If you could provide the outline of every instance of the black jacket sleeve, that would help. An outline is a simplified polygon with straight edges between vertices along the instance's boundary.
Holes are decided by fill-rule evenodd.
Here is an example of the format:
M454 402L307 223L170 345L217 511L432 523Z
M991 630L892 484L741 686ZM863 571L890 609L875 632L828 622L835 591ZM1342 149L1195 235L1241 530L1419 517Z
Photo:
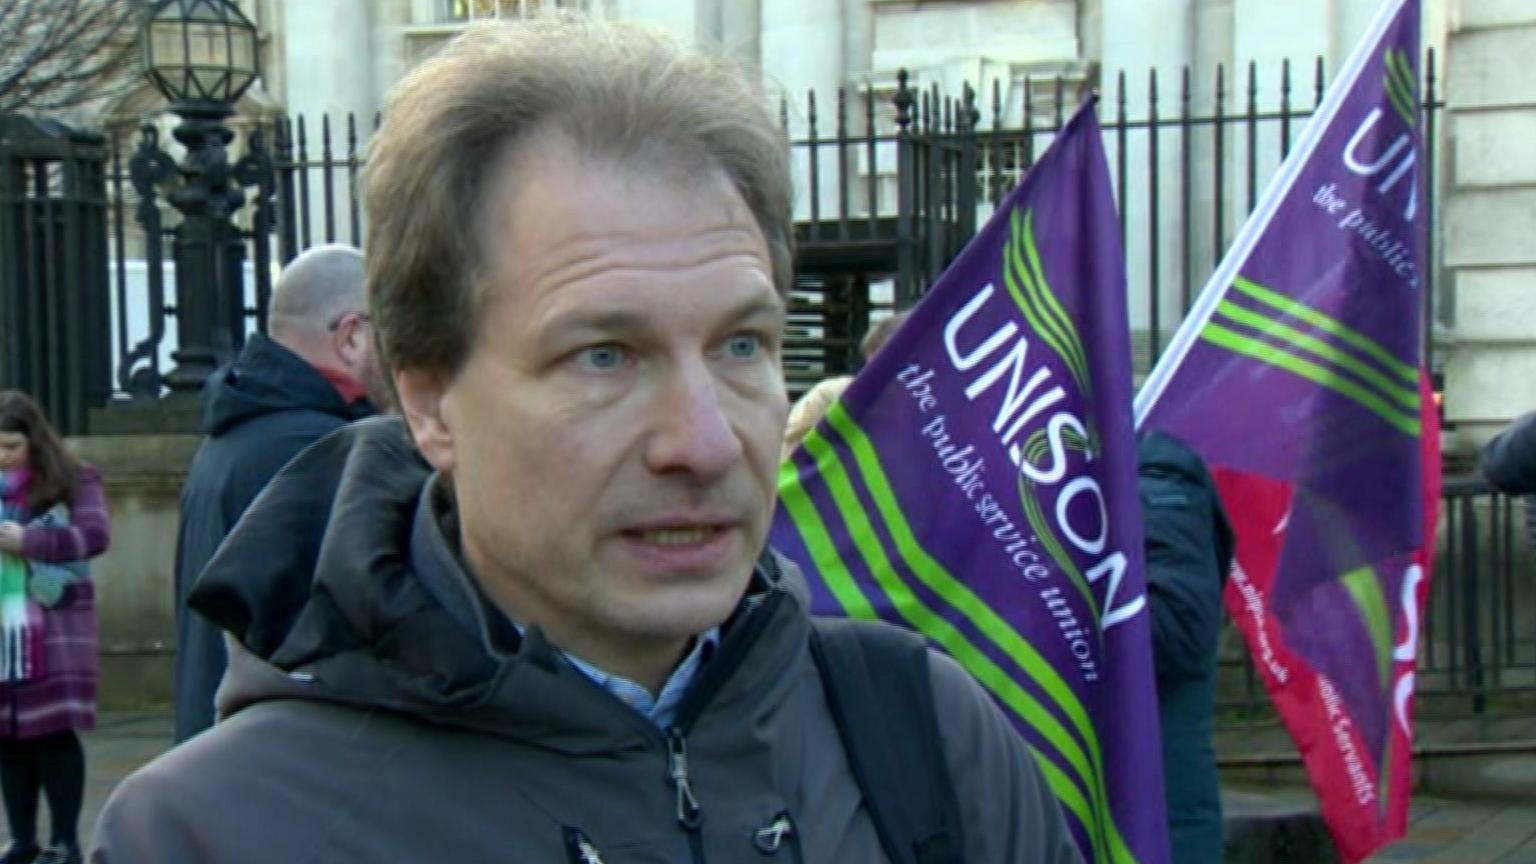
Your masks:
M1486 445L1481 454L1480 468L1484 476L1496 487L1506 493L1519 495L1536 494L1536 412L1531 412L1515 420Z
M1214 661L1222 622L1222 589L1232 556L1232 534L1211 477L1198 456L1174 438L1154 432L1141 440L1139 448L1139 489L1144 518L1149 606L1151 611L1156 675L1161 680L1176 680L1205 674Z

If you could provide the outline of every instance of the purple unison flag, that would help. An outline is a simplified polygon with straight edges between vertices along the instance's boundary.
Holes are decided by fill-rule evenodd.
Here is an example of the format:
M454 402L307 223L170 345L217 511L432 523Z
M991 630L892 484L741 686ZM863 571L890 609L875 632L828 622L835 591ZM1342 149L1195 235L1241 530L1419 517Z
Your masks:
M818 613L884 619L920 632L962 664L987 688L1026 737L1086 856L1094 862L1168 861L1159 730L1144 588L1142 533L1130 412L1131 386L1123 251L1098 127L1091 102L1078 110L1037 164L782 468L773 544L805 567Z
M1387 0L1136 400L1139 424L1183 439L1211 464L1238 537L1226 604L1247 638L1269 692L1305 759L1331 830L1346 861L1361 859L1406 830L1411 744L1411 706L1419 611L1425 603L1438 493L1438 437L1420 363L1421 314L1425 288L1423 151L1418 121L1419 4L1414 0Z

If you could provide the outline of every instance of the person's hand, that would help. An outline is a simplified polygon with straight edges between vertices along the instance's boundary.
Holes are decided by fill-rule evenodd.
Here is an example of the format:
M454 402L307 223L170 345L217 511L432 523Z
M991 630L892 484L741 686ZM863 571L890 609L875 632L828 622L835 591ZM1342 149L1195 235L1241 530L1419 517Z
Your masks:
M21 552L24 531L23 526L14 521L6 521L0 524L0 550L15 552Z

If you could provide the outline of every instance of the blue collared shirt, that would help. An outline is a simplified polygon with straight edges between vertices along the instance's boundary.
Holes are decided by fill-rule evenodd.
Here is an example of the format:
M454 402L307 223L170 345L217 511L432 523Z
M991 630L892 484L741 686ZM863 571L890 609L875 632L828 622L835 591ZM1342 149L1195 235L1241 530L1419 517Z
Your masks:
M668 677L657 696L653 697L646 688L630 680L607 672L567 652L560 652L570 664L601 688L605 690L664 730L673 725L682 699L697 672L719 641L719 626L711 628L695 640L693 647Z
M707 661L720 642L720 625L710 628L697 638L692 648L667 679L658 695L653 698L647 689L632 681L606 672L566 652L560 652L571 665L599 686L653 722L659 729L666 730L672 726L684 695L703 663ZM746 597L742 606L749 611L755 608L762 599L762 594Z

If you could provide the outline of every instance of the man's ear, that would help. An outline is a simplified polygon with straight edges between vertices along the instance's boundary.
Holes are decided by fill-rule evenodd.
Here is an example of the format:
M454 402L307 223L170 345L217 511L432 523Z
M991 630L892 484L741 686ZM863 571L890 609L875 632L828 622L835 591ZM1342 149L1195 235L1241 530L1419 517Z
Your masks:
M399 408L407 423L418 450L433 468L444 474L451 473L454 463L454 449L452 435L446 423L443 411L447 382L443 375L419 370L394 370L393 377L399 400Z
M331 334L331 348L334 353L345 365L348 372L354 371L368 350L369 333L364 329L363 319L353 315L344 317L341 323Z

